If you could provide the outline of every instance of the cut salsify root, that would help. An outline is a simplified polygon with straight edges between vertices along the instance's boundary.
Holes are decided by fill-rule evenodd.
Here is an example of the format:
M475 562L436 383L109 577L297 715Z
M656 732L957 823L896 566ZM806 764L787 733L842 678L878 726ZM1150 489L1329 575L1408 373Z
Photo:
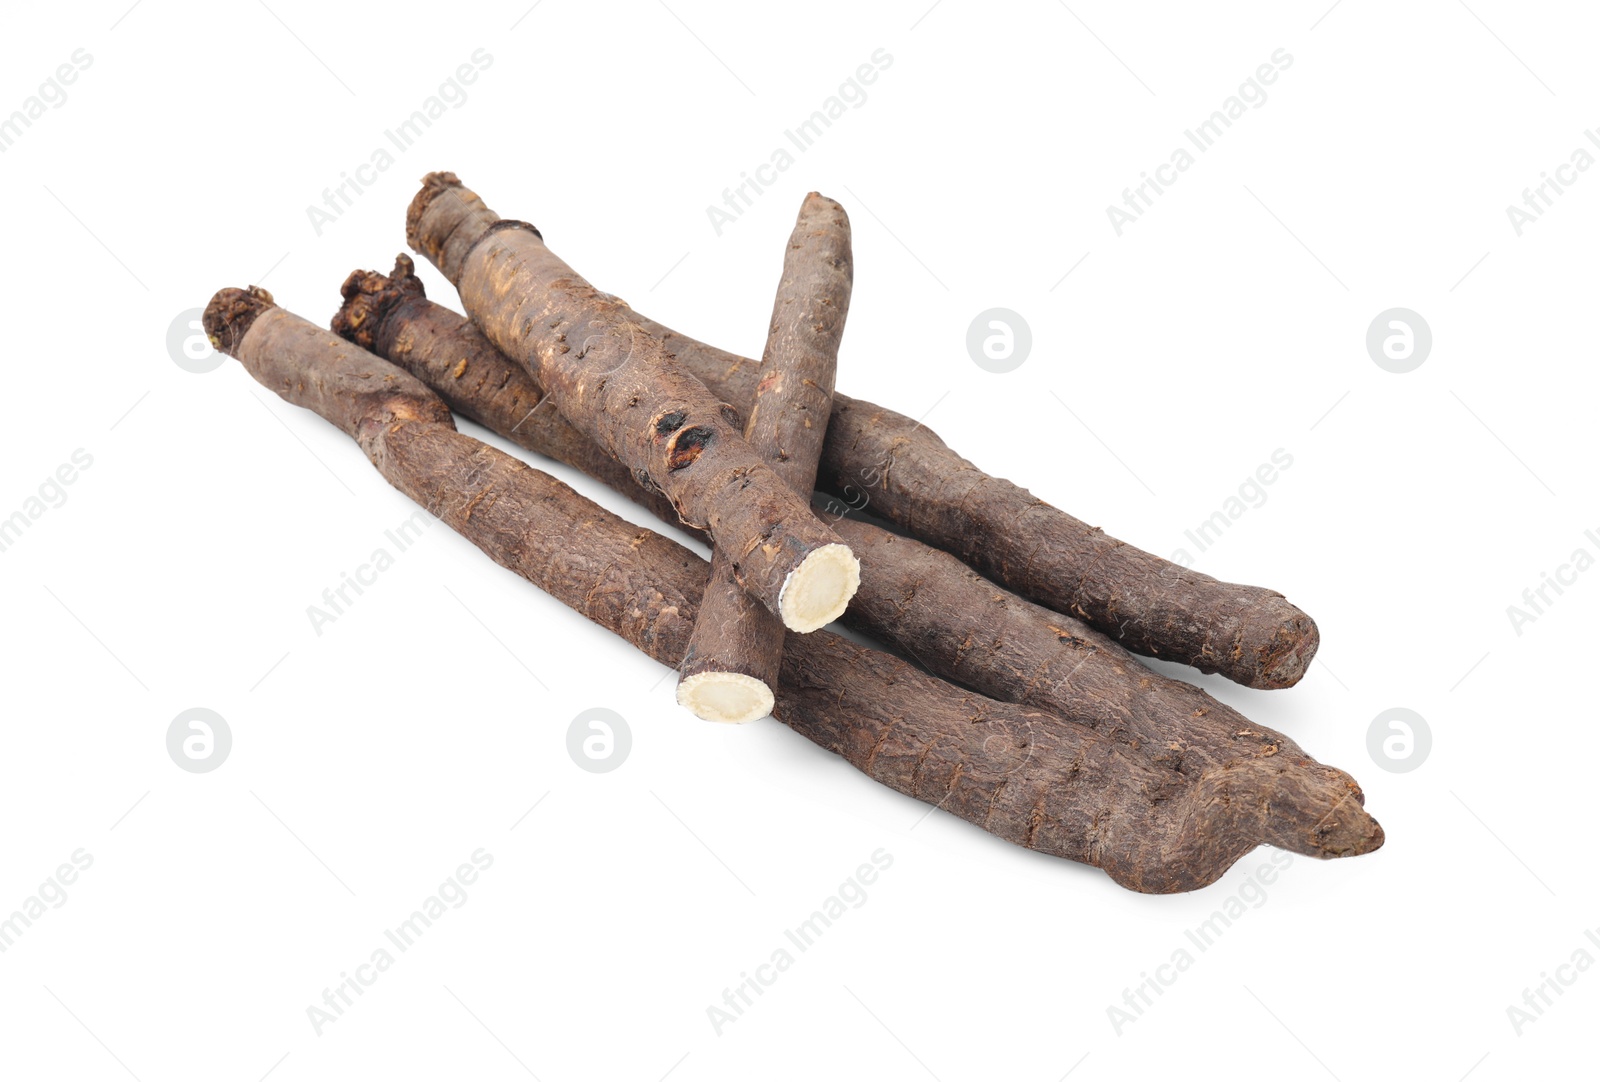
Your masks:
M684 522L710 532L738 583L774 615L806 621L789 629L807 632L839 616L850 597L832 556L807 572L800 595L786 608L780 601L786 585L822 547L843 543L811 513L808 498L792 491L742 438L738 412L714 396L649 334L626 306L595 289L549 255L538 229L524 222L497 219L467 233L438 197L460 186L453 176L432 174L412 202L407 219L407 239L416 250L429 252L458 290L468 311L487 337L537 379L565 418L633 472L636 481L665 493ZM836 607L823 613L824 601Z
M1192 890L1212 882L1263 839L1259 803L1238 793L1226 777L1206 774L1195 785L1090 727L951 687L894 657L820 631L787 642L774 713L785 724L892 788L944 809L1016 845L1100 867L1122 886L1150 893ZM352 435L386 479L500 563L663 663L674 665L687 644L707 565L681 546L601 509L555 479L455 430L446 405L413 375L273 306L264 291L223 290L208 307L204 324L214 344L239 359L258 381L291 402L313 410ZM1363 824L1349 815L1323 836L1317 856L1359 852L1349 832Z
M771 713L775 703L775 695L768 682L736 671L714 669L683 677L679 682L676 694L678 703L703 720L725 723L742 724L764 717Z
M859 588L860 580L859 562L846 544L836 544L814 550L786 581L780 596L780 607L784 622L790 629L800 632L815 631L843 615L850 599Z
M1318 630L1310 617L1277 592L1258 587L1226 583L1129 545L1032 496L1026 489L987 474L952 450L920 420L835 392L820 465L819 486L851 506L891 521L924 542L954 553L982 574L1039 604L1087 622L1136 653L1187 664L1255 688L1285 688L1299 682L1320 644ZM425 178L426 208L407 223L410 242L458 286L470 246L500 219L451 173ZM706 345L652 321L612 297L618 314L644 330L713 393L743 409L754 400L765 373L763 363ZM571 282L587 283L540 244L541 286L558 292Z
M1330 858L1369 852L1382 845L1383 831L1364 809L1361 789L1350 775L1309 758L1289 737L1255 724L1198 688L1152 673L1112 640L1079 622L1022 600L989 582L949 554L858 520L844 519L833 524L861 558L862 584L844 620L942 675L991 697L1039 709L1040 725L1057 725L1056 716L1088 729L1148 765L1191 799L1224 804L1245 834L1298 853ZM336 330L386 355L437 390L453 408L533 452L559 460L629 495L671 523L671 506L637 486L601 452L539 403L541 390L460 316L426 299L404 256L392 276L357 271L344 285L345 305L335 320ZM911 708L902 703L891 708L900 716Z
M849 305L853 271L849 220L840 204L815 192L804 199L788 243L764 355L768 373L757 391L744 428L744 438L794 492L808 500L814 486L835 380L837 354ZM751 721L769 712L781 662L785 627L802 632L814 631L836 618L860 586L859 562L845 545L817 548L785 581L780 596L781 621L751 603L736 581L730 556L720 545L714 548L711 577L682 666L678 702L704 719L729 722Z

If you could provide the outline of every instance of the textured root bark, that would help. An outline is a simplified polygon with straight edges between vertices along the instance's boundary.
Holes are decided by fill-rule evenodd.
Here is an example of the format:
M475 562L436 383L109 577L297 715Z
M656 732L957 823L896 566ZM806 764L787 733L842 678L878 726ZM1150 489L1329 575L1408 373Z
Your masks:
M1382 846L1382 828L1365 812L1363 791L1348 773L1315 761L1287 736L1256 724L1198 688L1151 672L1126 650L1090 627L1001 590L950 554L858 520L842 520L835 525L862 560L863 586L844 622L885 641L944 678L1007 701L1038 708L1087 725L1210 791L1226 793L1256 817L1262 838L1279 848L1322 857L1360 854Z
M1137 653L1184 663L1252 687L1268 689L1292 686L1305 674L1320 640L1313 620L1274 590L1222 582L1126 544L1036 498L1018 485L989 475L953 451L932 431L902 414L836 392L820 473L820 486L851 504L898 524L919 539L953 553L991 579L1040 604L1085 621ZM455 282L469 242L499 219L450 174L434 174L428 208L432 228L419 249ZM701 343L630 311L629 315L664 343L668 352L718 396L741 407L752 401L763 375L761 363ZM574 274L560 261L551 274Z
M856 519L834 524L862 559L862 584L844 620L938 673L995 699L1014 702L1083 724L1213 799L1227 799L1261 838L1291 851L1321 857L1352 855L1377 849L1383 842L1382 828L1364 811L1362 790L1348 774L1313 760L1285 735L1257 725L1201 690L1150 672L1120 646L1082 623L1013 596L942 551ZM358 295L362 341L395 344L389 357L439 391L454 410L477 420L534 453L546 455L610 484L672 522L671 507L621 476L609 481L602 471L611 460L555 418L554 424L521 423L525 403L538 400L538 387L457 314L422 298L420 285L408 279L399 291L408 303L373 303L391 295L383 275L357 272L369 291Z
M784 723L891 788L944 808L1007 841L1102 868L1120 885L1147 892L1189 891L1214 881L1258 841L1253 820L1224 787L1191 785L1088 727L1064 723L1042 712L984 698L924 675L899 659L823 632L788 640L775 713ZM267 294L224 289L206 310L207 333L263 383L287 400L314 410L355 437L386 479L503 565L665 664L674 664L686 648L707 567L676 543L612 515L553 478L454 429L441 401L419 392L420 382L383 361L272 306Z
M818 463L830 413L838 350L848 310L853 273L849 219L840 204L812 192L803 203L788 243L763 357L765 376L757 389L745 422L744 438L793 491L809 499L815 485ZM747 722L770 713L783 651L784 624L756 605L738 584L725 551L715 547L710 578L683 663L677 691L678 702L705 720ZM851 593L859 586L858 568L849 566Z
M279 308L269 292L256 286L245 290L230 289L219 292L204 312L204 327L214 348L238 358L242 343L248 337L251 376L284 399L312 410L334 424L370 452L378 430L389 423L412 420L454 428L450 408L418 378L377 357L354 348L333 333ZM333 357L338 363L308 364L306 358Z
M954 554L990 579L1048 608L1083 620L1136 653L1182 663L1257 689L1279 689L1297 684L1309 666L1321 639L1314 621L1279 593L1260 587L1226 583L1129 545L1037 498L1022 487L990 475L956 453L925 425L897 412L836 392L819 475L819 486L857 510L868 510L924 541ZM746 402L761 379L760 363L701 343L641 316L641 323L716 393L737 404Z
M455 211L458 203L438 196L463 190L452 175L432 174L426 179L408 214L408 242L444 268L474 320L496 346L534 375L563 415L634 473L635 479L667 494L683 521L712 533L740 584L792 630L810 632L839 617L848 601L856 564L841 541L810 512L809 500L788 489L741 437L737 411L712 395L697 378L683 370L624 304L596 290L548 252L537 229L524 222L463 220Z

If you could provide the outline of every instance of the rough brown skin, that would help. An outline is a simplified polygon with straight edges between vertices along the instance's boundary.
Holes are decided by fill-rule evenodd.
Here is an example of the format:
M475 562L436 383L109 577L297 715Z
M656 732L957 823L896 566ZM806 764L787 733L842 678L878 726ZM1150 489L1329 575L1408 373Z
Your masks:
M388 276L372 271L353 271L340 289L345 302L331 323L335 333L415 374L441 394L454 412L527 446L529 442L547 450L540 452L577 469L613 488L641 497L651 509L672 522L677 516L666 496L637 486L630 471L566 421L522 368L499 354L468 319L427 299L410 257L401 253Z
M931 430L902 414L836 392L819 478L821 487L858 509L867 508L926 542L954 553L991 579L1040 604L1084 620L1134 652L1192 665L1254 688L1288 688L1304 676L1320 640L1313 620L1273 590L1223 582L1126 544L1040 500L1013 483L987 474L951 449ZM714 393L739 406L751 402L762 377L761 362L713 348L635 313L631 314ZM424 252L454 282L466 242L498 220L477 196L446 173L428 207L436 226Z
M746 440L792 490L808 499L815 486L818 462L830 414L838 351L847 315L853 277L850 223L843 207L814 191L805 197L788 243L763 357L765 375L753 396L743 431ZM711 575L680 673L679 702L694 711L696 684L702 696L710 692L706 685L730 673L775 688L782 657L785 630L781 622L756 604L738 584L725 551L719 545L713 551ZM738 720L752 720L755 707L748 704Z
M375 356L351 346L335 334L278 308L269 292L253 286L247 290L225 289L216 294L203 314L203 326L214 348L237 357L243 341L249 339L252 376L285 399L317 412L352 437L372 456L379 429L393 422L418 421L455 427L449 408L422 381ZM338 364L306 365L304 357L325 355L338 358Z
M862 561L863 584L844 622L880 639L942 677L1002 700L1036 708L1086 725L1197 784L1226 784L1233 799L1253 810L1265 841L1295 852L1354 856L1382 846L1381 827L1363 810L1363 791L1348 773L1315 761L1287 736L1258 725L1200 689L1150 672L1125 649L1086 625L1018 597L988 581L949 553L855 519L835 523Z
M1294 852L1326 856L1359 854L1381 846L1383 831L1364 811L1362 790L1348 774L1315 761L1283 734L1261 727L1196 687L1152 673L1112 640L1076 620L1022 600L986 580L951 555L860 520L844 519L834 525L862 558L862 585L844 619L938 674L996 699L1024 704L1091 728L1156 767L1182 776L1182 784L1229 796L1241 813L1253 816L1257 835ZM418 301L369 312L363 323L379 340L406 344L390 357L439 391L456 411L475 418L522 446L603 480L604 453L551 427L519 423L524 403L538 398L538 389L518 367L503 357L463 317L420 297L420 285L405 287ZM621 476L606 482L672 522L671 506ZM382 275L366 274L365 279L381 284Z
M899 659L824 633L789 639L780 680L778 718L889 787L931 803L1021 846L1097 866L1130 890L1163 893L1195 889L1214 881L1261 840L1255 814L1225 782L1206 774L1193 786L1091 728L966 692L927 676ZM505 566L668 666L686 649L706 564L671 541L610 514L553 478L454 430L443 403L406 373L319 328L273 309L266 294L224 289L207 309L206 330L264 384L352 433L387 480Z
M808 499L793 492L742 438L738 414L680 366L622 303L596 290L548 252L537 229L520 221L462 222L438 195L461 190L453 175L435 173L426 178L408 214L408 243L434 260L457 287L469 314L492 342L534 376L564 417L632 471L637 480L665 492L684 522L709 531L724 552L740 585L793 630L815 630L817 613L798 612L819 552L839 539L811 513ZM830 607L823 623L839 615Z
M636 484L631 472L571 425L548 402L538 384L517 364L499 352L467 317L427 299L410 257L400 254L390 275L364 270L353 271L340 289L345 301L330 323L336 333L413 374L436 392L455 414L462 415L529 450L574 468L641 503L666 522L675 523L708 543L705 532L681 524L670 501L662 493Z

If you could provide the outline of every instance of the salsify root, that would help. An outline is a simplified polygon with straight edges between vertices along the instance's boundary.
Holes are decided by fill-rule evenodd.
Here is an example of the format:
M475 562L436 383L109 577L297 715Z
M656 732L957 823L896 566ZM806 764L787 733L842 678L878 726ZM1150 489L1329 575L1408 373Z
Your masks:
M949 554L857 519L841 519L833 525L862 558L862 582L844 620L942 676L994 698L1029 706L1088 726L1154 766L1182 776L1186 784L1233 800L1237 814L1253 816L1260 837L1288 850L1319 856L1354 855L1382 845L1382 828L1364 811L1361 789L1347 773L1313 760L1288 737L1254 723L1198 688L1151 673L1123 648L1080 621L1032 604L991 583ZM461 316L425 298L403 255L392 276L357 271L344 283L345 304L333 323L339 331L389 358L437 390L452 409L532 451L575 468L638 500L671 523L671 506L630 482L599 449L538 404L540 389Z
M1192 890L1214 881L1261 840L1258 820L1225 783L1206 780L1192 785L1091 728L952 687L885 653L821 632L787 641L775 714L782 722L895 790L936 805L1015 844L1100 867L1122 886L1149 893ZM708 567L682 546L601 509L557 480L456 430L443 403L407 372L275 307L265 291L221 290L206 310L205 327L216 346L240 360L255 378L287 400L315 411L354 436L390 483L443 520L498 562L665 664L674 665L686 647Z
M1264 839L1281 848L1317 856L1356 855L1382 845L1382 828L1365 812L1363 791L1348 773L1314 760L1287 736L1256 724L1202 690L1152 672L1120 645L1079 621L1038 606L996 586L950 554L861 521L845 519L834 524L862 560L863 583L845 622L886 642L940 676L995 697L1080 722L1136 750L1155 765L1177 771L1197 785L1219 787L1257 816Z
M923 424L904 415L836 392L819 474L820 486L850 504L893 522L920 539L955 554L989 578L1038 603L1086 621L1136 653L1184 663L1252 687L1268 689L1292 686L1303 676L1320 642L1315 622L1276 591L1227 583L1128 545L1042 501L1011 482L991 476L955 452ZM426 229L413 219L412 245L456 283L471 243L498 222L498 216L450 173L427 177ZM744 409L752 401L763 376L762 363L706 345L634 313L618 300L627 315L664 344L668 353L719 397ZM552 284L581 278L546 250L541 253Z
M848 602L858 567L847 547L812 513L808 499L790 490L741 436L738 412L712 394L668 354L658 339L644 331L629 309L550 258L537 229L524 222L497 220L469 238L435 207L437 193L450 187L434 175L427 178L408 214L408 241L420 251L450 247L449 275L473 319L496 346L536 377L562 415L632 471L637 481L663 491L686 523L705 529L715 538L738 582L791 630L808 633L839 617Z
M838 351L848 310L853 273L850 226L843 207L814 191L805 197L788 243L763 356L764 374L745 421L744 438L792 490L809 499L815 485L817 465L830 414ZM784 626L739 586L725 549L718 544L713 551L710 577L680 671L677 701L702 719L734 723L751 721L770 713L783 651ZM853 562L847 570L852 595L859 586L859 566Z

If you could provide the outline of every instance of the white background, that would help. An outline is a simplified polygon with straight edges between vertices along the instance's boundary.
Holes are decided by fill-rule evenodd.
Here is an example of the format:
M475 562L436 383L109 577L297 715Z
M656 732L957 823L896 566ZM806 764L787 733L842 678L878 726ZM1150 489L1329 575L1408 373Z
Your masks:
M1115 5L1101 2L720 4L702 1L458 5L119 3L11 7L0 43L0 115L18 106L80 47L93 63L4 153L7 412L0 518L18 510L81 447L93 462L0 558L6 648L0 912L21 905L79 848L94 864L0 958L0 1070L15 1078L915 1078L1522 1078L1586 1073L1600 975L1587 970L1520 1036L1506 1010L1581 949L1600 918L1592 844L1595 705L1586 692L1600 573L1584 573L1518 634L1506 612L1600 528L1592 480L1599 169L1580 176L1520 237L1505 213L1600 127L1593 13L1576 4ZM919 417L979 464L1139 546L1168 556L1279 447L1294 463L1196 564L1209 574L1279 588L1319 620L1324 646L1301 687L1265 693L1201 678L1209 691L1360 778L1389 842L1378 854L1329 864L1296 857L1250 911L1120 1033L1107 1014L1272 855L1260 849L1208 890L1176 898L1136 896L1095 870L1028 853L881 787L770 719L739 729L700 724L674 707L670 674L434 527L319 637L305 612L413 512L341 433L257 386L233 361L198 375L174 363L168 328L222 286L264 282L289 309L325 321L349 269L390 265L418 177L451 168L502 214L536 221L555 252L648 315L732 350L759 351L786 235L808 189L840 198L855 223L856 280L840 388ZM495 861L454 909L319 1037L306 1012L479 847ZM1294 61L1254 108L1119 237L1105 212L1281 47ZM738 1021L716 1032L706 1012L880 847L894 864ZM719 236L706 213L880 47L893 59L865 96ZM493 59L469 92L319 235L307 212L480 47ZM973 316L998 305L1028 320L1034 348L1012 374L979 370L963 342ZM1402 305L1427 319L1434 349L1414 373L1383 372L1364 346L1373 316ZM565 750L568 723L595 706L627 718L633 751L614 773L584 773ZM165 750L168 724L191 706L225 716L234 747L214 773L180 771ZM1391 706L1420 712L1434 743L1420 768L1395 774L1368 755L1368 724Z

